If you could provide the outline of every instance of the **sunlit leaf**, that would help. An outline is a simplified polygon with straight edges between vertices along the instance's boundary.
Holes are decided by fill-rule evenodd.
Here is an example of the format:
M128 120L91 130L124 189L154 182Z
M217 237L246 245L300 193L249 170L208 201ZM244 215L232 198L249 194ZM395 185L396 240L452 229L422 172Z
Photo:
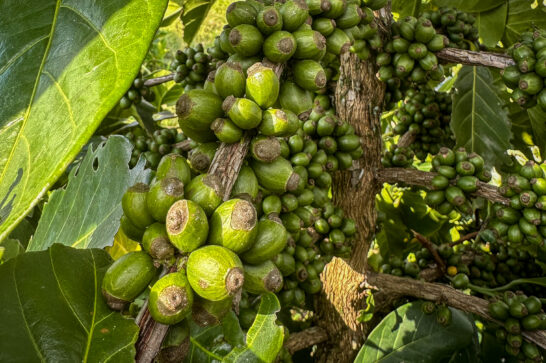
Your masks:
M6 237L9 232L40 199L62 173L104 118L127 90L137 74L154 35L161 21L168 0L114 0L104 1L36 0L32 1L7 0L0 2L0 21L2 35L0 39L0 111L0 240Z

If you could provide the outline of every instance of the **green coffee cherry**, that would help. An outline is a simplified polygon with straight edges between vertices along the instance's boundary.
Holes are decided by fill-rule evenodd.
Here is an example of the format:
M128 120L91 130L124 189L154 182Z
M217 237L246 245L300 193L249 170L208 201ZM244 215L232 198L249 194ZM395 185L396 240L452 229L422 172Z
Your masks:
M272 69L264 66L260 63L255 64L247 70L248 76L246 80L246 96L252 100L262 108L266 109L274 105L278 97L280 89L280 83L278 77Z
M157 168L156 174L155 178L158 180L168 178L177 178L182 181L183 185L189 185L191 178L191 171L186 159L182 156L174 154L168 154L162 158Z
M223 300L237 293L242 287L244 283L244 279L243 266L238 256L226 248L219 246L210 245L202 247L192 252L189 257L187 263L187 273L190 284L194 291L200 296L208 300L215 301Z
M142 246L144 250L148 253L155 259L159 259L161 260L171 258L174 254L174 250L173 246L170 242L164 223L154 223L146 228L142 240Z
M166 221L166 230L171 242L177 249L183 253L191 252L206 242L209 231L209 226L206 214L202 208L196 203L190 200L183 200L178 201L172 205L167 214Z
M170 207L174 202L183 198L184 196L184 183L178 178L169 177L164 179L158 180L153 183L148 191L146 199L147 207L154 219L161 222L164 222Z
M282 288L283 282L283 278L281 273L274 263L268 260L258 265L244 265L244 272L245 280L243 288L247 291L254 294L261 294L267 292L278 292Z
M257 214L255 208L250 202L240 199L232 199L221 204L213 213L210 220L210 232L208 238L209 243L219 245L228 248L237 253L241 253L250 249L255 242L255 239L258 232L257 223Z
M269 163L274 161L280 156L281 152L281 145L279 141L276 137L268 136L258 135L251 140L250 149L250 155L256 160L262 162Z
M148 302L148 309L153 319L159 323L171 325L178 323L184 319L192 311L193 297L193 293L185 273L182 269L181 271L166 275L157 281L152 287Z
M133 301L149 284L156 274L156 269L150 256L144 252L139 251L135 252L130 252L124 255L117 260L109 267L104 276L102 283L102 293L109 307L114 310L122 310L127 303Z
M296 41L293 35L286 31L276 31L268 36L265 40L263 44L263 52L266 57L271 61L275 63L281 63L285 62L292 57L296 50Z
M149 189L148 185L141 183L137 183L128 189L122 198L122 208L125 215L136 227L143 229L154 222L154 219L147 207L147 196Z
M198 204L205 212L207 216L210 216L214 211L222 202L222 196L220 195L221 185L217 177L206 174L201 174L192 179L185 189L185 197L190 200Z

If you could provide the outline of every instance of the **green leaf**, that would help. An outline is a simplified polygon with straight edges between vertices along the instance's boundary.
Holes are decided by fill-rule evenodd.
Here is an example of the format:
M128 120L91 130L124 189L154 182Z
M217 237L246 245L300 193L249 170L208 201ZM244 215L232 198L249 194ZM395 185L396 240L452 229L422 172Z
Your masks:
M184 41L189 44L193 41L194 38L197 34L200 28L207 16L211 8L215 2L215 0L188 0L184 5L184 9L182 15L182 21L184 25Z
M426 315L421 309L422 301L416 301L402 306L388 314L369 335L354 363L375 362L406 362L435 363L444 358L448 358L455 352L472 344L474 332L474 323L461 311L451 308L452 316L452 323L446 327L437 323L435 314Z
M192 321L190 323L190 345L186 356L184 362L190 363L197 362L203 363L217 361L221 361L224 356L231 350L232 346L225 341L224 338L222 325L218 325L206 327L200 327Z
M280 304L275 294L271 293L267 293L262 295L256 318L254 322L247 333L246 340L246 346L234 348L223 360L224 363L237 362L273 362L282 347L284 336L284 331L282 327L276 324L277 317L276 314L280 309Z
M504 34L507 17L508 4L506 2L496 8L477 14L476 19L476 25L479 31L479 35L483 44L488 47L495 47Z
M481 155L489 165L495 165L500 162L500 158L510 146L511 132L506 110L502 106L502 101L493 85L493 78L489 70L484 67L464 66L459 72L455 87L456 91L453 97L453 107L451 125L457 141L457 146L464 146L468 151L472 151Z
M174 1L169 1L168 4L164 17L161 23L161 27L165 27L171 25L177 19L178 19L183 9L182 5L181 5Z
M391 5L393 13L399 13L399 19L403 19L404 17L411 16L416 16L419 14L419 10L421 5L421 0L393 0Z
M238 318L232 310L223 318L222 323L223 333L226 341L233 346L239 346L245 344L245 335L240 325Z
M6 238L6 239L0 242L0 264L5 262L12 258L16 257L16 256L25 252L25 250L19 240L10 238Z
M422 196L420 194L407 189L395 189L389 185L385 185L381 193L376 196L376 206L379 211L385 213L386 217L381 230L378 234L376 238L380 248L381 256L386 257L392 254L400 255L416 246L408 243L413 237L410 231L410 228L426 236L430 236L439 231L444 225L446 220L439 217L436 212L427 207Z
M29 251L45 250L54 243L60 243L78 248L101 248L112 245L113 239L119 227L119 221L122 215L121 200L123 195L128 188L138 182L146 181L149 176L149 170L144 170L144 158L133 169L129 169L128 163L131 157L132 145L125 137L115 135L99 145L95 150L90 149L79 167L71 171L66 189L59 189L54 191L45 207L36 232L27 249Z
M546 117L546 113L538 106L534 107L526 110L529 117L530 122L532 131L534 136L533 141L534 145L538 146L541 153L543 160L546 156L546 122L545 124Z
M105 251L96 249L80 250L55 244L47 251L34 252L22 254L0 266L0 321L0 362L34 362L39 361L62 362L132 362L135 354L134 344L138 335L138 327L132 320L124 318L121 314L111 311L104 302L101 292L101 282L106 270L111 263L111 259Z
M0 89L3 95L0 101L0 240L6 237L10 231L39 200L60 175L110 110L127 90L136 76L164 12L167 0L137 0L81 1L53 0L31 1L8 0L0 2L0 23L2 27L2 50L0 54Z
M94 134L99 135L107 136L115 133L119 133L123 129L127 127L132 123L134 123L134 120L131 120L132 112L132 108L123 109L119 107L119 102L107 115L103 120L100 125L97 129Z
M120 227L114 237L113 245L105 248L105 249L114 260L118 259L122 256L128 253L133 251L137 251L141 250L141 246L139 242L134 241L125 235L124 231Z
M541 29L546 29L546 7L542 1L516 0L510 0L508 3L508 14L505 33L502 39L502 41L506 47L511 45L518 41L521 33L530 30L534 27Z

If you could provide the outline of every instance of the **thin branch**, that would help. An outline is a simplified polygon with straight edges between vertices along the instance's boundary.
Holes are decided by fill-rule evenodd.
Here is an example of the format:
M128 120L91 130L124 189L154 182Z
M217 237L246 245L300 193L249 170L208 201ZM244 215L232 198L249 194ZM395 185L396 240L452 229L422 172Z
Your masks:
M172 145L174 149L175 148L178 148L186 152L191 150L191 147L193 143L192 140L187 139L185 140L180 142Z
M172 81L174 77L174 73L171 73L171 74L155 78L153 78L149 79L144 82L144 86L149 87L154 86L171 81Z
M459 244L463 242L471 239L477 236L480 232L481 231L475 231L470 233L469 233L461 237L456 241L450 243L449 246L452 247Z
M415 279L398 277L393 275L384 274L368 271L366 275L366 287L375 289L390 295L411 296L417 298L443 303L460 310L472 313L482 318L496 323L502 326L502 322L496 320L489 315L488 310L488 301L477 297L465 294L445 284L423 282ZM541 330L537 331L526 331L522 334L525 339L539 346L544 349L546 348L546 331Z
M433 172L426 172L414 169L396 168L385 168L379 170L376 175L377 182L393 184L396 183L405 183L403 184L418 186L426 188L430 188L432 178L437 174ZM510 200L500 194L497 187L480 181L478 184L478 188L474 195L496 202L506 205L510 205Z
M417 134L417 133L409 131L408 131L400 137L397 144L397 147L408 147L416 140Z
M514 60L510 56L503 54L480 51L481 52L452 48L446 48L436 53L435 53L438 58L449 63L456 63L468 65L483 66L498 68L502 69L515 64Z
M317 326L312 327L302 331L290 334L284 346L288 350L290 354L294 354L295 352L312 346L316 344L322 343L328 339L328 335L325 329Z
M419 242L426 248L427 248L433 257L437 264L437 268L442 272L446 272L446 267L445 263L441 257L439 255L436 249L430 241L424 236L412 229L411 231Z

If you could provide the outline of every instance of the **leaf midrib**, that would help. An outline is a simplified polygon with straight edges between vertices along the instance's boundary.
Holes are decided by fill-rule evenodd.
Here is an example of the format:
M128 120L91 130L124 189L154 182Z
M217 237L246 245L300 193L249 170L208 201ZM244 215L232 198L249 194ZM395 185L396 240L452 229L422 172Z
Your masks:
M44 66L48 57L52 42L53 38L53 34L55 30L58 18L59 11L61 0L57 0L56 2L54 15L52 23L50 32L48 38L48 42L38 70L29 102L24 118L23 118L21 127L13 144L1 175L0 176L0 181L3 180L13 157L16 147L18 144L30 115L32 105L34 101L36 94L38 86Z

